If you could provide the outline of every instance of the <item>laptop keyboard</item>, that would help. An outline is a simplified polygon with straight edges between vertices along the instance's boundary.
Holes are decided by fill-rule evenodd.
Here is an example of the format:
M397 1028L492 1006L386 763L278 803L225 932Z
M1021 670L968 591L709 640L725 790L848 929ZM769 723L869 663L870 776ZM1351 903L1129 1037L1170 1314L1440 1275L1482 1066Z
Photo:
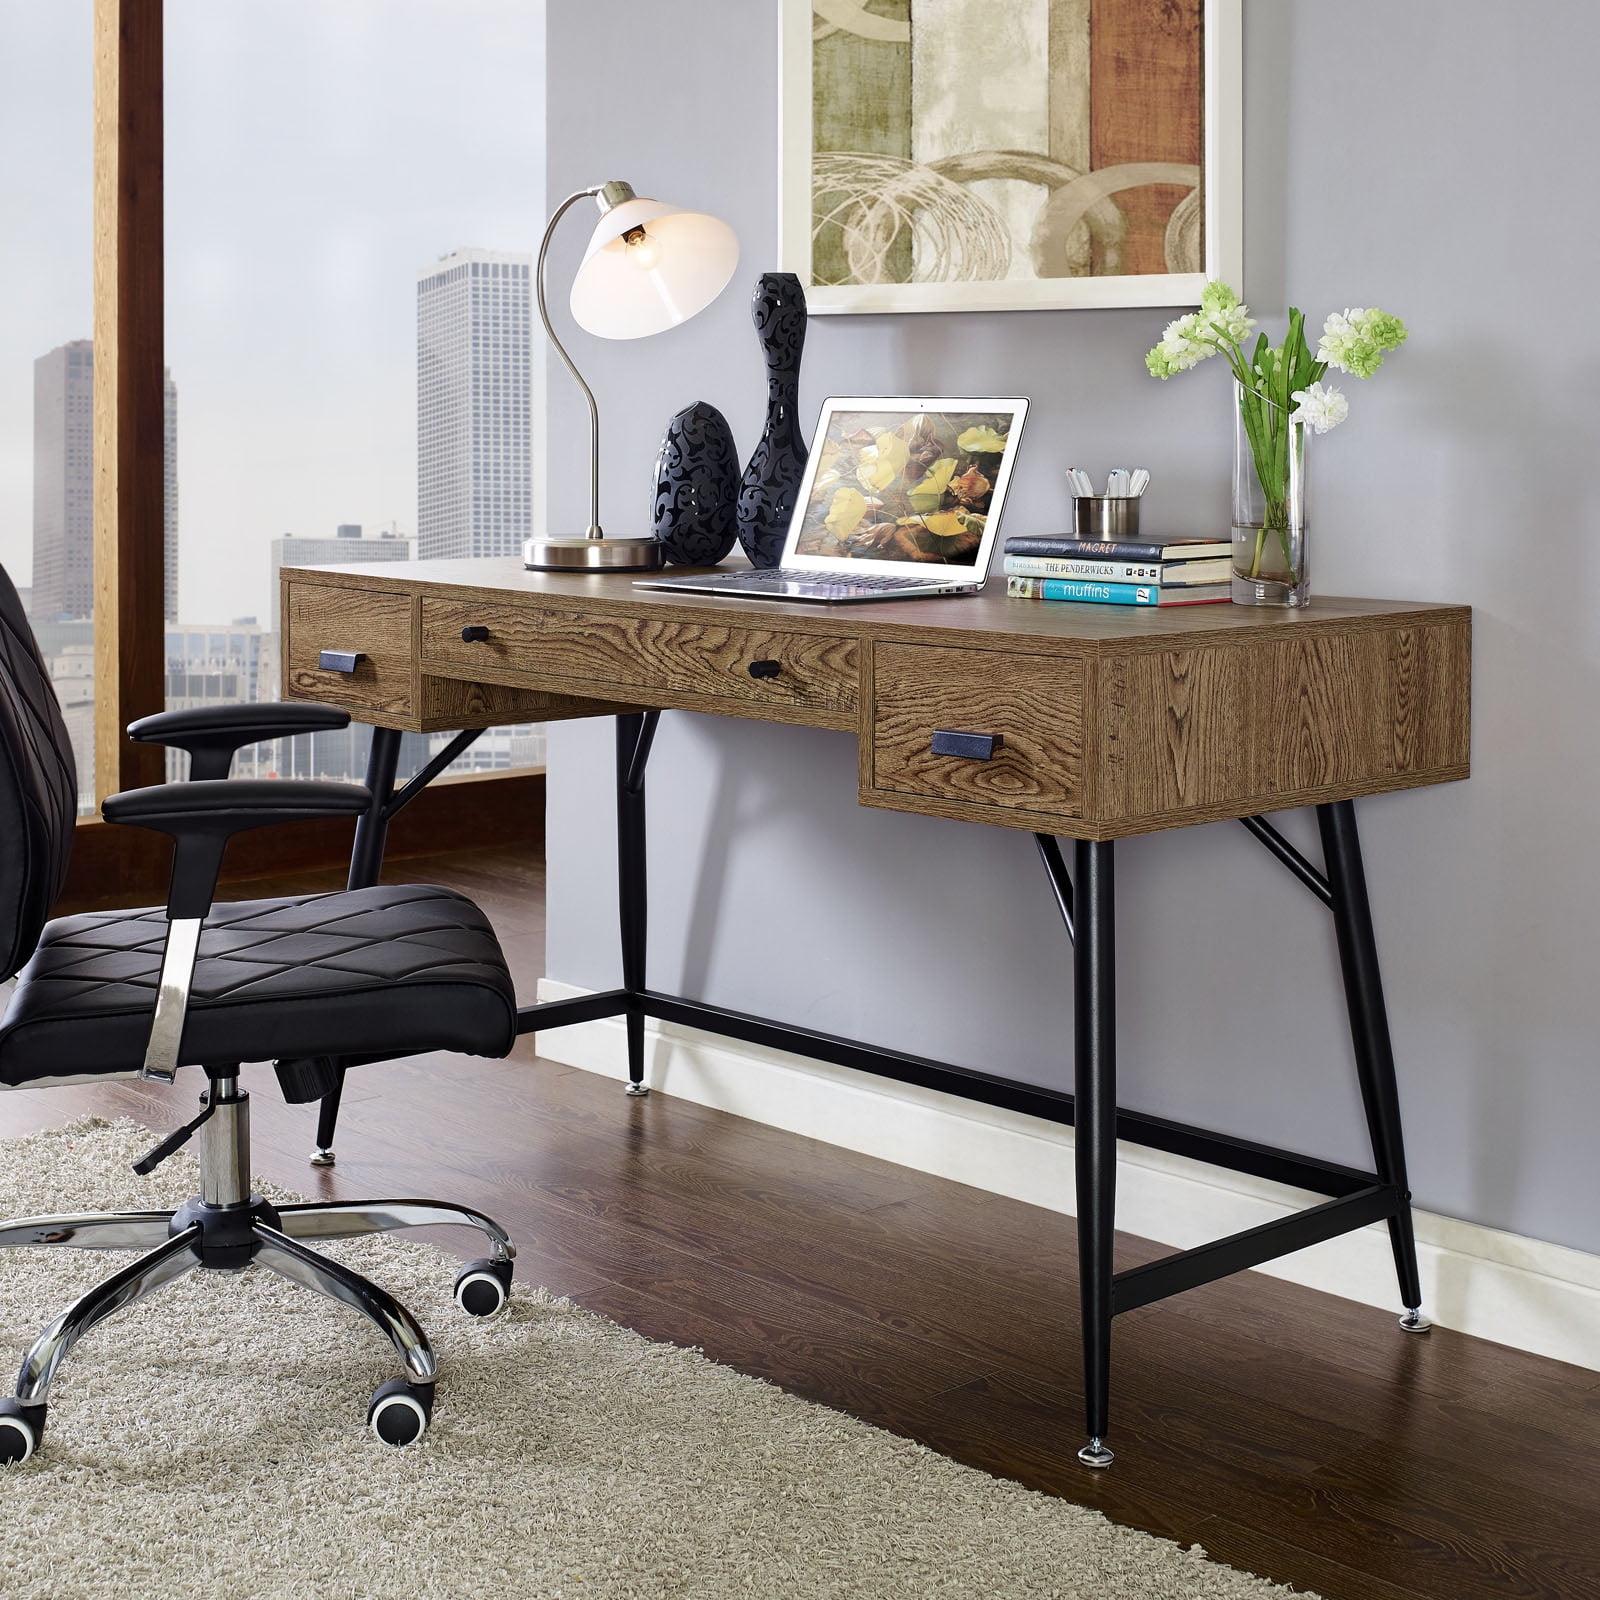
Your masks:
M776 568L744 573L720 575L727 581L749 582L762 581L802 584L817 591L856 592L863 590L882 592L924 588L940 579L932 574L910 578L866 574L834 575L800 570Z

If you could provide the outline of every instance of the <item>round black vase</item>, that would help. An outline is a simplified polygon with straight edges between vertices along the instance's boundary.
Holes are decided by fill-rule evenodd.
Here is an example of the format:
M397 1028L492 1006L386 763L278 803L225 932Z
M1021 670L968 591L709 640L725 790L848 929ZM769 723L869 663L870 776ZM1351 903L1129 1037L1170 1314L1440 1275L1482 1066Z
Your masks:
M653 511L654 531L667 563L713 566L730 552L737 536L736 511L740 479L736 445L730 426L718 409L701 400L675 414L667 426L656 460Z
M798 419L798 376L807 323L805 296L798 276L788 273L765 273L759 279L752 300L753 319L766 362L768 393L765 427L741 478L738 498L737 527L739 541L754 567L767 568L778 565L809 452Z

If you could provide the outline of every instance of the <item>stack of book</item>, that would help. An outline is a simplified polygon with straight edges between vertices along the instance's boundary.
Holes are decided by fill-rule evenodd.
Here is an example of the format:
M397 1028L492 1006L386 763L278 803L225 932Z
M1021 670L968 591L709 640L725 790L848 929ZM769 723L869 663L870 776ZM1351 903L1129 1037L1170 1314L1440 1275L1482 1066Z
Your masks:
M1093 542L1066 535L1012 536L1005 543L1004 567L1008 595L1025 598L1143 606L1163 606L1225 602L1231 597L1230 542L1202 536L1160 539L1152 542L1123 541Z

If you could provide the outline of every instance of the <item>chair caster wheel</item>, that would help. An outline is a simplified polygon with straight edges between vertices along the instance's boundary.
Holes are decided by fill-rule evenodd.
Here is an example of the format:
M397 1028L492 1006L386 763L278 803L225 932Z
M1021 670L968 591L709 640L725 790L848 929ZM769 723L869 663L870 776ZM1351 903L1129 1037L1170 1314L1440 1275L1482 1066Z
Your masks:
M13 1398L0 1399L0 1465L22 1464L36 1451L41 1440L48 1408L44 1406L25 1407Z
M512 1261L489 1258L480 1258L467 1264L455 1280L454 1297L463 1310L473 1317L487 1318L498 1314L507 1303L514 1270Z
M335 1151L330 1147L317 1147L309 1158L309 1164L316 1167L333 1167L336 1163Z
M369 1407L368 1422L375 1435L385 1443L397 1447L413 1444L422 1437L430 1421L434 1396L434 1386L414 1384L405 1379L398 1378L387 1381L375 1390Z

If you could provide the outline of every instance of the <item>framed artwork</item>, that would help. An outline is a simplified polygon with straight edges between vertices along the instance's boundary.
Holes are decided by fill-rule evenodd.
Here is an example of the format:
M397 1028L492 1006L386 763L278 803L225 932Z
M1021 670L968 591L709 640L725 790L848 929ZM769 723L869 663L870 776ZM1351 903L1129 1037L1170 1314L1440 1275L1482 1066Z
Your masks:
M782 267L799 275L813 313L986 310L1192 305L1210 276L1238 283L1242 273L1241 0L782 0L780 239Z

